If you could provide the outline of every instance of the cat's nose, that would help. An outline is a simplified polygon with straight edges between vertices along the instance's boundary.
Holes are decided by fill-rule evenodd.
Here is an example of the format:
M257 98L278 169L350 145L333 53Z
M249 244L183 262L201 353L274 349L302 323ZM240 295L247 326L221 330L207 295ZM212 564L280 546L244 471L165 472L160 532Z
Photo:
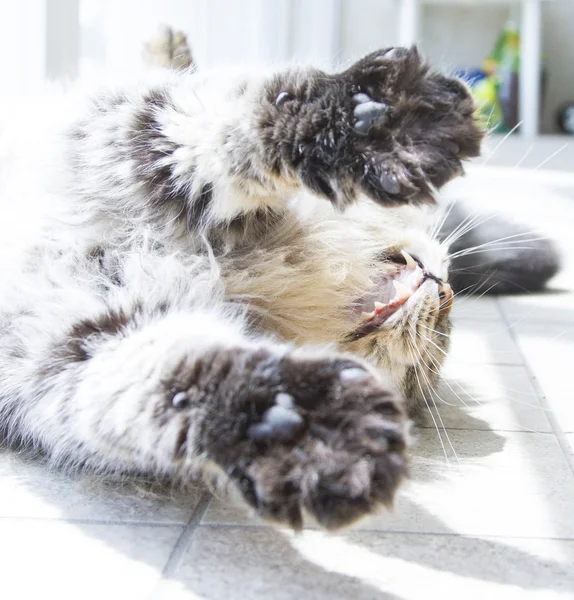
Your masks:
M439 287L439 302L440 300L439 311L442 313L448 314L452 306L453 302L454 295L453 291L451 287L448 283L444 282L440 282Z

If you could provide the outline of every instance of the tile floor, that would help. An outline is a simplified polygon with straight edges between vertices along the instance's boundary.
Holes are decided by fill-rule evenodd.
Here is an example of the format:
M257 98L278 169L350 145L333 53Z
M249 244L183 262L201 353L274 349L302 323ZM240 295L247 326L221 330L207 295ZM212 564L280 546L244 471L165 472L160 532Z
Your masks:
M431 418L418 430L410 481L399 496L394 514L367 519L352 531L333 536L311 529L297 536L265 526L242 511L197 489L187 494L158 492L152 484L119 485L68 479L18 455L0 452L0 597L4 600L33 598L231 600L269 599L354 600L380 599L406 600L426 598L507 600L517 598L548 600L574 598L574 396L570 377L574 365L574 272L569 262L548 293L523 297L460 300L454 311L455 331L453 352L445 368L445 380L434 401L433 416L441 431L439 436ZM572 204L553 215L562 227L564 245L573 257L574 195Z

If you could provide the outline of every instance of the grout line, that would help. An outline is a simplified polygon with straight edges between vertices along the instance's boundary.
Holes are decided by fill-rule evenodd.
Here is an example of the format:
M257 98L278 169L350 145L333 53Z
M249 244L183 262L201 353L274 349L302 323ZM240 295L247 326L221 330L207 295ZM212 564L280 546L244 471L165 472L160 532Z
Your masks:
M347 533L358 534L367 533L372 534L424 536L434 536L468 538L494 539L541 540L549 540L574 542L574 538L570 537L552 536L528 536L497 534L484 534L479 532L459 533L454 532L398 530L380 529L365 527L357 527L346 531ZM202 528L219 529L231 528L244 529L253 529L273 531L292 531L287 528L255 523L213 522L202 523ZM305 528L301 533L308 531L315 532L324 532L324 530L317 528Z
M549 435L555 435L555 431L542 431L518 429L493 429L481 428L459 427L452 427L446 426L447 431L466 431L490 433L507 433L526 434L530 435L534 434ZM417 425L415 430L429 430L436 431L436 428L430 425ZM543 407L534 407L539 410Z
M196 530L200 525L203 517L206 512L212 497L209 492L204 491L199 500L189 520L175 544L156 585L149 596L150 600L157 598L165 597L164 591L168 584L167 580L173 577L183 557L189 548Z
M107 520L103 519L83 519L55 517L41 517L13 515L0 515L0 520L27 521L54 523L66 523L76 525L93 525L116 526L153 527L159 528L166 527L181 527L183 523L173 522L141 521Z
M190 518L173 548L171 553L155 586L149 597L150 600L166 596L162 594L167 584L167 580L173 577L183 557L189 548L196 530L200 525L203 517L206 512L211 500L212 496L209 492L204 491L201 496Z
M172 577L180 563L182 558L190 546L192 539L208 507L212 497L209 492L204 491L189 520L182 533L176 543L168 559L162 572L162 580Z
M543 389L539 383L537 378L518 341L516 333L510 323L499 300L495 299L498 310L508 327L509 333L513 340L521 357L534 389L538 396L542 407L545 411L547 419L551 426L568 465L574 476L574 457L571 452L570 446L555 414L547 399Z
M498 362L494 361L478 362L467 362L457 361L450 358L450 364L451 368L454 367L463 367L461 368L472 367L493 366L500 367L524 367L523 363L513 362ZM448 379L448 376L445 378Z

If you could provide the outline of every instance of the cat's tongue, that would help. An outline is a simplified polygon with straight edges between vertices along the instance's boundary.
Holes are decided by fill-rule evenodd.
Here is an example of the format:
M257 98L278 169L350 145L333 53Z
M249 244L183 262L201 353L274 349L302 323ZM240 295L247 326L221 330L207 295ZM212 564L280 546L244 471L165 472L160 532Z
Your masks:
M420 265L405 251L401 251L405 261L404 265L396 263L396 272L384 278L377 289L376 294L365 301L361 315L361 324L351 337L358 339L374 331L402 306L417 291L424 279L425 274Z

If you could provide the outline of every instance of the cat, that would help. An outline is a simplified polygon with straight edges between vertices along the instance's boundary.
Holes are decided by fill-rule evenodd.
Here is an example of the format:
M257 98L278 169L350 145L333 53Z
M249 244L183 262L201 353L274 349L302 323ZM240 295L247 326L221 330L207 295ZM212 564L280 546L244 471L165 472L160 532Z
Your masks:
M443 243L429 235L425 207L434 204L437 190L462 172L464 161L479 154L483 132L475 120L473 100L465 84L430 69L415 48L388 48L370 54L343 71L332 75L307 66L263 74L235 75L177 70L150 73L143 81L37 101L35 106L3 113L0 129L0 200L2 244L0 251L0 436L9 446L39 448L58 467L110 474L152 474L183 482L197 476L227 486L260 517L298 530L305 514L327 530L345 526L390 503L407 470L409 419L423 407L448 347L452 290L447 281L449 259Z

